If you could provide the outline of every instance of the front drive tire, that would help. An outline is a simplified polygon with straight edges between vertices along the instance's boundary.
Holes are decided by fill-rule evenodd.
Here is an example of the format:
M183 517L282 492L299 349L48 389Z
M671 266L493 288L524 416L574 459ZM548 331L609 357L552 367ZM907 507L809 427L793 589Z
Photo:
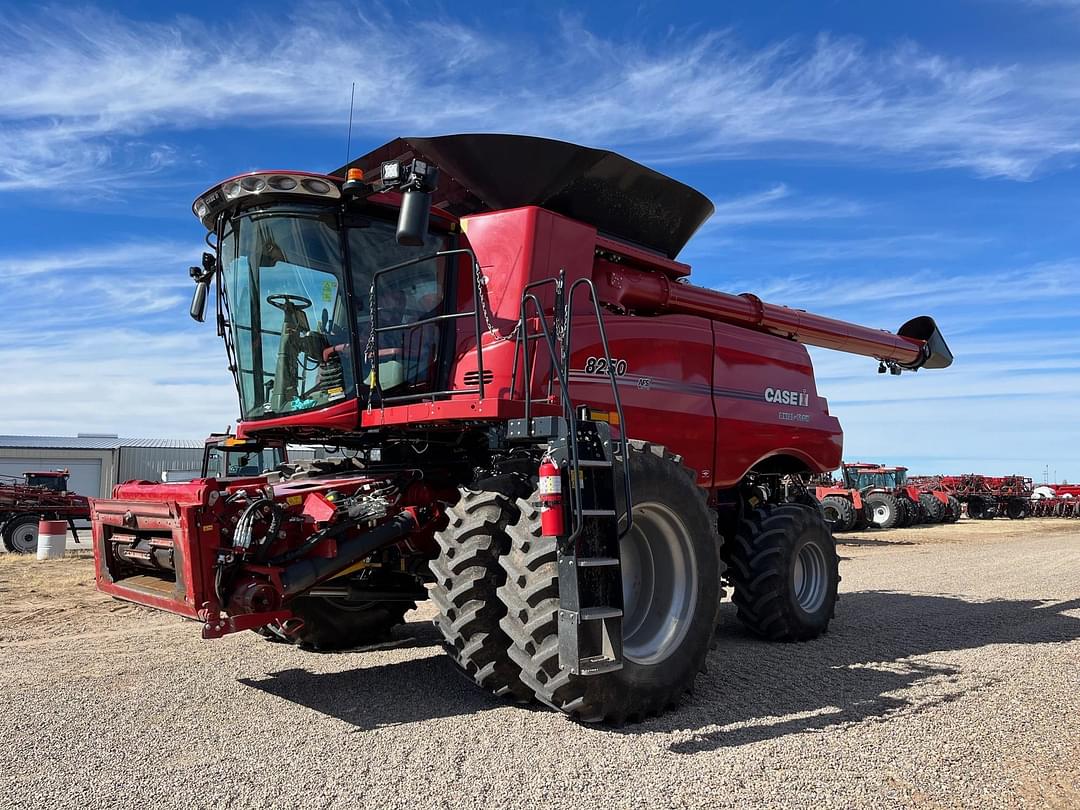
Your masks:
M899 526L901 515L897 499L891 493L876 493L867 498L866 502L872 524L880 529L891 529Z
M734 587L733 599L739 620L756 634L773 641L803 641L815 638L825 632L833 614L839 581L838 558L831 533L818 512L796 504L765 505L751 511L741 519L734 543L726 550L725 559L729 566L728 577Z
M287 607L304 622L298 631L288 632L272 624L255 630L258 634L271 641L295 644L303 648L321 652L340 651L383 642L390 639L392 627L403 623L405 613L416 608L415 602L407 601L354 602L342 599L306 596L301 595L290 601Z
M919 498L921 506L927 517L927 522L932 523L940 523L945 521L947 506L939 500L936 496L930 493L920 493Z
M510 528L513 543L510 553L502 559L507 581L498 591L508 610L501 624L512 643L509 654L521 668L521 678L538 700L585 722L609 721L616 724L644 719L677 704L684 693L691 691L698 672L702 671L715 627L720 595L719 539L714 518L693 474L661 446L632 441L629 456L635 526L621 543L624 602L623 628L624 660L621 670L583 677L560 668L558 645L559 586L555 538L542 536L538 508L522 499L518 503L523 519ZM623 475L617 462L615 481Z
M846 532L856 528L857 516L853 502L841 496L826 496L821 502L821 509L826 521L830 525L833 532Z
M523 520L522 502L505 493L508 489L493 479L492 489L462 489L458 503L448 509L449 525L435 534L440 554L429 564L435 583L429 595L439 612L434 622L444 638L448 654L479 685L498 695L517 701L528 701L532 695L519 678L520 667L507 652L511 642L499 624L507 609L496 593L507 577L499 561L511 548L510 528Z

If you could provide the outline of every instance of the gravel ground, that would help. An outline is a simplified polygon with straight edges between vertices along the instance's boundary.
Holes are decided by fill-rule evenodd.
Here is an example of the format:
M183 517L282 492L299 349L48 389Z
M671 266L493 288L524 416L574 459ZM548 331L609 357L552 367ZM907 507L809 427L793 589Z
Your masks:
M474 688L440 652L428 605L412 614L395 647L331 655L311 654L244 634L203 642L195 624L105 599L92 586L92 562L82 557L47 563L0 555L0 808L463 807L1079 807L1080 797L1080 521L1028 520L1021 523L1002 520L846 536L841 547L842 597L831 633L815 642L776 646L747 637L726 610L707 676L679 710L641 725L615 729L580 726L551 711L506 705Z

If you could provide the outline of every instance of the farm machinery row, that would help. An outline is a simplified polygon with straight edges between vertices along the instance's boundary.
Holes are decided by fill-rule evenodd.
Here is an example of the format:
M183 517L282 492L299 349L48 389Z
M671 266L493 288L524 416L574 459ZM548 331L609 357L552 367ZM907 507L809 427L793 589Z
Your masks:
M975 474L923 476L908 476L906 468L863 463L846 463L841 467L842 477L839 482L823 476L813 482L814 492L834 533L871 528L900 528L922 523L954 523L963 515L971 519L992 519L999 516L1019 521L1027 516L1050 517L1080 517L1080 486L1063 484L1034 486L1032 479L1020 475L990 476Z
M900 528L923 523L954 523L960 518L961 505L958 499L936 483L907 477L907 468L860 462L842 464L840 481L835 481L830 478L818 479L814 485L814 493L833 532L843 532L870 528Z

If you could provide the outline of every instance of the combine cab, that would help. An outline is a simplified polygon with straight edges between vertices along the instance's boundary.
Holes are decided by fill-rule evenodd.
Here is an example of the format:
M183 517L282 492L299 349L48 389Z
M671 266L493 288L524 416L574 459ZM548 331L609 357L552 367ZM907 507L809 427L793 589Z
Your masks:
M7 551L17 553L32 553L36 551L38 540L38 523L42 520L58 520L67 522L77 542L78 537L75 521L90 519L90 504L87 498L67 490L69 474L68 470L24 472L21 482L17 479L0 482L0 535Z
M772 641L810 640L825 631L832 616L838 581L836 549L820 511L801 481L839 466L841 429L817 390L805 343L865 355L895 372L948 366L953 358L932 319L917 317L891 333L686 283L690 268L675 257L713 209L701 193L614 153L538 138L497 135L397 139L331 174L257 171L214 184L192 206L215 248L194 269L193 318L204 319L209 301L233 371L246 438L341 447L339 460L286 465L251 477L207 478L177 485L126 484L93 506L98 587L109 594L199 620L208 639L243 630L317 649L342 649L384 638L418 599L431 598L451 658L480 686L511 699L539 701L586 721L631 721L663 712L691 689L710 646L724 580L731 586L739 620L752 632Z

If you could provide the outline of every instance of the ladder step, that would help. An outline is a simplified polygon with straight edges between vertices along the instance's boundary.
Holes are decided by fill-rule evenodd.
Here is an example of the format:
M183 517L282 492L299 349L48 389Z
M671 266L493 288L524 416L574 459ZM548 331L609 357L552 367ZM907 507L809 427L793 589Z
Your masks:
M615 517L617 513L613 510L601 509L581 509L581 515L587 517Z
M591 656L580 659L578 670L573 674L590 675L595 675L618 670L622 668L622 663L606 656Z
M610 557L587 557L585 558L577 558L577 565L580 567L593 567L616 566L620 564L618 558Z
M578 612L580 622L592 621L611 618L617 618L623 616L623 612L620 608L606 607L590 607L588 608L583 608Z
M580 459L578 463L580 467L604 467L609 468L613 467L613 462L608 460Z

